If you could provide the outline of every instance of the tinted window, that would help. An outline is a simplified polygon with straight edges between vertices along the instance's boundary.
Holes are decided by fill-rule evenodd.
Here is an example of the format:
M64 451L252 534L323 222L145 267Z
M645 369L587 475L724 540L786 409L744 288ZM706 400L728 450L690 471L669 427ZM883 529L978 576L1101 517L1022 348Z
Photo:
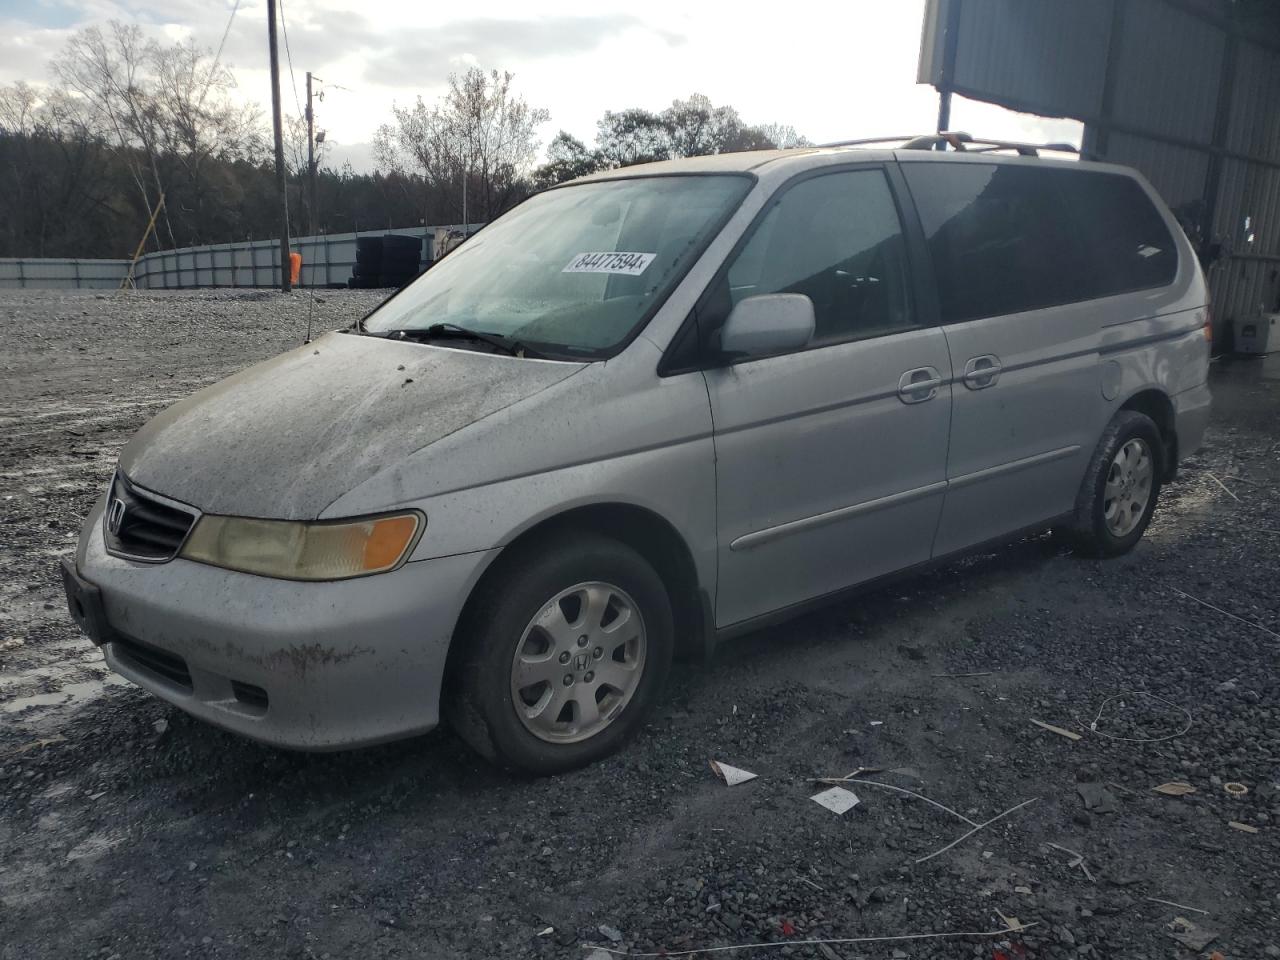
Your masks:
M1174 241L1163 219L1146 193L1136 181L1123 175L1079 172L1058 177L1064 199L1088 240L1098 262L1095 284L1097 297L1171 284L1176 273L1178 257Z
M861 170L826 175L806 180L785 191L760 223L728 269L728 281L711 313L721 323L732 306L747 296L775 293L798 293L808 295L815 306L815 343L831 343L883 333L913 324L909 299L905 247L898 213L883 171Z
M1020 165L939 163L908 163L902 165L925 230L938 283L942 317L945 323L1001 315L1091 298L1094 281L1085 248L1047 170Z

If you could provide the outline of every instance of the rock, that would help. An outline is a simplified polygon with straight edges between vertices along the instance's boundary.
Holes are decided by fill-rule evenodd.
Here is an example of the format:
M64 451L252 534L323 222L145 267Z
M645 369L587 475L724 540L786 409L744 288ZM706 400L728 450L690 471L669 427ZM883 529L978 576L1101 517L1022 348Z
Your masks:
M1086 810L1094 811L1100 813L1107 813L1114 812L1119 808L1116 799L1101 783L1079 783L1077 787L1077 791L1084 803Z
M623 935L621 931L615 927L607 924L600 924L597 929L600 934L613 943L620 943L623 939Z

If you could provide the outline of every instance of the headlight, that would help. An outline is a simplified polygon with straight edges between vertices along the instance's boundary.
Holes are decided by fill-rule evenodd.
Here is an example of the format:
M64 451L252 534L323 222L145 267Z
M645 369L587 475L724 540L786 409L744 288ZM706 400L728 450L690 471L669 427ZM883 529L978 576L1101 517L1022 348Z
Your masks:
M419 513L411 512L350 521L295 522L209 515L202 515L179 554L184 558L234 570L276 578L313 581L345 579L386 571L398 565L414 544L426 519Z

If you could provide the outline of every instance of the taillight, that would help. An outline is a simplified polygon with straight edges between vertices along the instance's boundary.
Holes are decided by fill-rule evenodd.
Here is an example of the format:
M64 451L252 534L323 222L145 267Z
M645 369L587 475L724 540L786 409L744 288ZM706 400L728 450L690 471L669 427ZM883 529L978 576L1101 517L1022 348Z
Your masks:
M1213 340L1213 327L1212 308L1211 304L1206 304L1205 311L1205 321L1203 329L1205 338L1208 343L1212 344Z

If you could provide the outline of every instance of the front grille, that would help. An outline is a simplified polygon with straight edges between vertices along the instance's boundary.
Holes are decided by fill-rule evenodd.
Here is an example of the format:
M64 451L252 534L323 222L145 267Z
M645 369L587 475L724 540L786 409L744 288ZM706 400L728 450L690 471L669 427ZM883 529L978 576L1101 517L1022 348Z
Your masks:
M168 561L176 555L198 516L194 510L136 487L120 472L116 472L104 516L104 539L109 552L126 558L156 563Z
M179 656L130 638L117 634L113 639L114 649L117 655L142 671L152 674L190 691L192 687L191 675L185 661Z

